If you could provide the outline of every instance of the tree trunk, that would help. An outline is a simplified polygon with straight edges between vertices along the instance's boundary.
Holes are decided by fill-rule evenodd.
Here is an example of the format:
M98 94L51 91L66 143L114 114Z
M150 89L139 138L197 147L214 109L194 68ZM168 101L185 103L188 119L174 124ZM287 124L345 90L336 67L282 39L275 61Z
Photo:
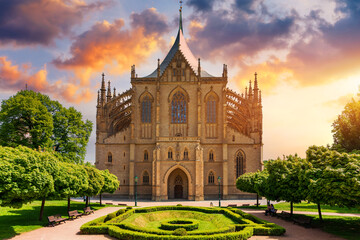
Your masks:
M86 196L86 203L85 207L88 207L88 196Z
M45 196L42 200L42 202L40 212L39 220L42 221L44 208L45 202Z
M100 206L102 206L102 196L100 192Z
M318 208L319 218L321 222L323 221L321 212L321 208L319 203L317 203Z
M90 206L90 197L88 197L88 206Z
M68 203L67 210L69 213L70 209L70 197L68 197Z
M259 195L257 193L257 201L256 206L259 207Z
M293 202L291 200L290 204L291 210L291 211L290 213L292 218L293 214Z

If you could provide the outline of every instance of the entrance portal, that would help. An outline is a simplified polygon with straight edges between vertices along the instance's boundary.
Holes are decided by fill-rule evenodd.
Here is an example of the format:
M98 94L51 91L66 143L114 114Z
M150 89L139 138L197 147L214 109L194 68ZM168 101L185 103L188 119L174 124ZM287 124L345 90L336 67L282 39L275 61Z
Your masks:
M168 182L168 199L187 199L188 197L188 180L186 174L180 169L176 169L169 175Z

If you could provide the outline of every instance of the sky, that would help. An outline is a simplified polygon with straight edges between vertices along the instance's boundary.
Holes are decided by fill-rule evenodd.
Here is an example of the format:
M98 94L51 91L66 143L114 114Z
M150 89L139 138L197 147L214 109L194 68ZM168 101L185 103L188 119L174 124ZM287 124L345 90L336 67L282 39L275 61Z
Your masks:
M241 94L257 71L263 102L263 124L264 160L296 153L303 157L308 146L332 144L332 123L351 99L356 97L360 83L360 0L304 0L298 1L272 0L183 0L183 18L184 34L190 48L196 57L201 58L202 68L214 76L221 76L223 63L228 65L229 87ZM105 73L106 80L110 80L119 93L130 88L130 66L135 64L139 76L149 75L156 67L158 58L163 59L176 37L179 17L179 0L37 0L0 0L0 100L6 99L25 87L50 96L67 107L73 106L95 124L96 116L96 97L101 81L101 73ZM95 131L94 127L87 149L86 161L95 162Z

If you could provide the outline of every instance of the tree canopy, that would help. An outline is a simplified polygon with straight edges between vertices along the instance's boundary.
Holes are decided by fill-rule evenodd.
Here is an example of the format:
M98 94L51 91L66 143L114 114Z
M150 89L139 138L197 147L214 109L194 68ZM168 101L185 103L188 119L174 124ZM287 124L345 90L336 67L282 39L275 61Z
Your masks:
M333 127L332 131L333 135L334 145L333 143L333 148L338 151L343 151L350 152L356 150L360 150L360 137L359 139L360 133L360 101L356 101L353 99L350 103L346 104L345 108L332 125Z
M47 96L33 91L25 90L27 91L19 91L17 94L2 102L0 113L0 145L14 147L21 145L35 149L39 148L53 148L71 162L79 163L83 162L86 152L86 148L92 129L92 124L89 120L83 121L82 114L72 107L68 108L62 106L59 102L52 100Z

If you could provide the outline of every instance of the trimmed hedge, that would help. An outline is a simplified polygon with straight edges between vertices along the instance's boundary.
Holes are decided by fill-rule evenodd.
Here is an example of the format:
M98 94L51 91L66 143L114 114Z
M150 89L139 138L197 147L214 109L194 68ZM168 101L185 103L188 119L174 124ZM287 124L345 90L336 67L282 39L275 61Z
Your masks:
M247 239L253 235L282 235L285 231L285 229L275 224L257 218L238 209L231 209L211 208L201 207L179 206L163 206L159 207L153 207L137 209L122 209L115 212L99 218L85 224L80 229L83 234L108 234L111 236L124 240L173 240L177 239L186 240L203 240L207 239L216 240L224 240ZM232 224L223 228L214 230L198 231L188 231L186 236L174 235L175 231L156 229L151 229L143 227L139 227L132 224L120 223L134 213L145 213L159 211L163 211L164 210L186 210L195 211L212 214L222 214L231 219L239 224ZM177 225L177 229L182 228L187 224ZM183 219L181 220L194 222L198 220ZM164 223L174 220L175 219L167 219Z
M168 219L166 220L161 222L161 229L168 230L175 230L179 228L183 228L187 231L191 231L197 229L198 229L199 225L199 221L198 221L194 219Z

